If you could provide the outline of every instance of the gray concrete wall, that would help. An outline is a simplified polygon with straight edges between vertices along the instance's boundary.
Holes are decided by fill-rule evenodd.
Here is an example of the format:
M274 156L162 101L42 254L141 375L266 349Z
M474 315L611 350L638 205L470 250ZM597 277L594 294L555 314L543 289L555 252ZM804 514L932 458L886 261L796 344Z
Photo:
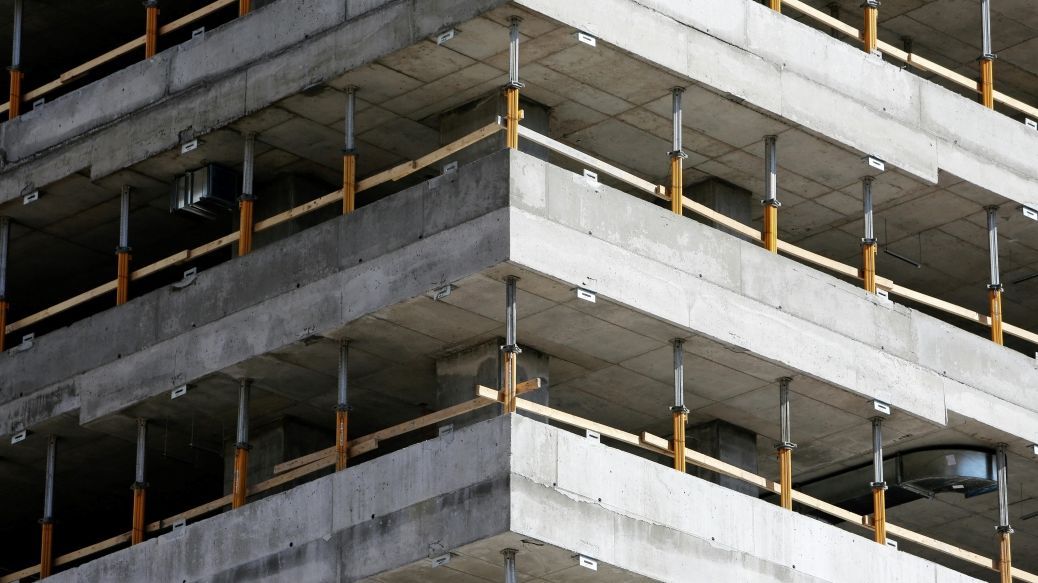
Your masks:
M682 583L690 581L757 583L795 582L800 583L968 583L975 579L813 519L637 457L548 426L519 418L513 420L510 528L513 532L564 548L659 581Z
M516 415L489 420L313 481L52 576L54 583L129 583L159 581L292 581L353 582L509 531L606 562L629 572L666 582L709 581L832 583L969 583L974 579L812 519L552 427Z
M908 308L879 298L855 286L707 226L606 186L591 187L583 177L520 154L512 156L512 199L510 261L576 286L594 280L597 292L610 299L673 324L755 354L870 399L878 399L930 421L947 425L952 412L1028 440L1038 443L1038 412L1028 390L1038 383L1036 360Z
M0 204L86 168L94 180L173 148L182 142L226 125L316 83L332 79L504 3L503 0L294 0L271 3L220 27L106 77L0 126L0 146L7 161L0 176Z
M182 290L161 289L37 339L30 351L0 354L0 434L10 434L50 416L79 409L84 423L221 369L320 332L331 331L359 317L507 260L508 233L501 226L507 224L507 153L503 151L443 177L434 179L264 248L201 273L194 284ZM105 342L83 340L105 338Z
M1020 203L1038 207L1038 179L1032 154L1038 150L1038 134L1016 121L947 90L894 63L889 63L750 0L594 0L595 9L588 9L587 2L559 2L555 0L516 0L517 3L598 37L633 54L740 99L765 112L787 119L856 151L875 155L900 168L936 184L940 169ZM631 30L654 31L650 34L630 34Z
M442 549L456 548L508 530L510 425L504 417L456 431L447 438L430 440L249 504L52 576L53 583L252 582L296 581L352 583L378 573L443 553Z

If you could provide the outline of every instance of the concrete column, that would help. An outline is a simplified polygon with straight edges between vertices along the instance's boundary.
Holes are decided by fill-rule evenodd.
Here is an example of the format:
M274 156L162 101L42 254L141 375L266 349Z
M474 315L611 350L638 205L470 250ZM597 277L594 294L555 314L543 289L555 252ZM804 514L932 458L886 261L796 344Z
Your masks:
M437 377L436 410L446 408L474 398L476 383L495 389L500 389L503 362L500 347L505 343L502 337L454 353L438 359L436 363ZM549 356L522 345L520 333L520 344L522 351L517 358L517 378L520 383L531 378L542 378L542 389L521 394L520 398L548 405ZM500 415L500 406L490 406L453 419L455 429ZM519 414L529 416L520 411Z
M442 145L448 144L494 121L496 117L505 115L507 104L504 96L499 90L489 95L473 101L452 110L440 114L440 140ZM470 147L456 155L445 160L441 166L456 160L461 166L506 147L504 131ZM520 125L529 128L547 136L549 121L549 109L545 106L520 98L520 107L525 113ZM548 149L532 145L520 138L519 150L546 161L548 157Z
M687 444L689 448L754 473L758 473L757 456L757 434L722 420L715 420L688 428L687 433ZM703 479L757 498L760 493L757 488L739 480L723 476L690 464L688 472Z
M685 188L685 196L735 220L746 225L752 225L754 197L751 192L716 178L710 178ZM697 215L691 215L694 219L709 225L717 227L714 221L707 220Z

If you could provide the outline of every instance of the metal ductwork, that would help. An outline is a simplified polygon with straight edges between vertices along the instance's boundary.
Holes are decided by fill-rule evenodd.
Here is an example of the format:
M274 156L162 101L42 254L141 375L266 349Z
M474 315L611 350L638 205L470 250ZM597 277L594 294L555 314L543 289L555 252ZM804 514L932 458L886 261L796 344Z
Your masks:
M887 503L888 508L923 498L931 498L940 493L961 493L967 498L997 491L997 482L994 452L973 447L957 447L953 446L906 451L884 458L884 473L888 482ZM869 484L873 478L873 465L869 463L797 485L795 489L856 513L869 515L872 511L872 499ZM836 523L838 519L818 513L808 512L827 522Z

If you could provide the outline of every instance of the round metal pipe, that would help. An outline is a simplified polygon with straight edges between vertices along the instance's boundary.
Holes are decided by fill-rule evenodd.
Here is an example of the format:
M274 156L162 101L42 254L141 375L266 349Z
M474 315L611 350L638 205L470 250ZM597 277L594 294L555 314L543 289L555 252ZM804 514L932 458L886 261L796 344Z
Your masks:
M1009 530L1010 528L1008 494L1007 469L1007 444L998 444L996 455L996 471L998 487L999 511L999 530Z
M20 68L21 62L22 29L23 13L23 0L15 0L14 9L12 43L12 55L11 66L16 69Z
M989 260L990 272L990 288L1001 288L1000 278L998 244L997 221L997 217L996 213L999 207L995 206L986 206L987 216L988 240L990 262Z
M119 241L119 246L120 250L127 250L129 247L129 221L130 207L131 187L127 185L123 185L121 193L120 206Z
M864 223L864 242L871 243L875 241L874 226L873 197L873 187L874 177L868 176L862 178L863 205Z
M519 16L511 16L510 21L509 69L509 85L515 87L520 86L519 73L519 44L520 40L519 29L519 25L522 20Z
M242 191L243 196L250 197L253 195L254 169L254 154L255 134L250 132L243 134L244 142L244 153L243 168Z
M673 339L673 358L674 380L674 402L675 408L684 408L684 375L683 356L684 352L683 347L684 343L684 339Z
M784 377L780 379L780 413L781 437L782 445L786 445L791 444L791 425L790 402L790 389L791 377Z
M764 201L767 203L772 204L777 201L777 136L765 136L765 171L764 180L765 184Z
M0 216L0 301L6 297L6 289L7 265L10 231L10 218ZM0 334L2 334L3 330L0 330Z
M672 114L673 128L672 149L671 156L681 154L683 148L682 139L683 126L682 115L682 97L685 90L681 87L675 87L672 91Z
M53 521L54 478L55 480L56 451L57 437L52 435L48 437L48 443L46 461L43 521L48 522Z
M990 0L981 0L982 22L982 49L984 58L993 58L991 32L991 19Z
M237 421L237 446L242 447L247 446L249 439L249 419L248 415L249 409L250 392L252 379L244 378L240 380L239 395L239 403Z
M508 276L506 279L506 338L505 343L507 347L515 347L517 342L516 338L517 318L516 296L517 292L517 282L518 278L514 276Z
M351 153L356 150L355 137L355 124L356 102L356 95L357 87L351 86L347 88L347 96L345 120L345 153Z
M873 465L874 473L873 486L881 484L885 482L884 473L883 445L882 429L883 419L880 417L873 417L872 422L873 448Z
M504 579L505 583L517 583L516 562L517 549L508 548L501 551L504 558L504 567L505 575Z
M147 420L143 418L137 418L137 425L136 459L135 470L135 483L142 486L146 481L146 451L147 429Z
M348 349L349 341L344 339L340 341L339 349L338 372L338 392L337 405L339 409L346 409L348 406Z

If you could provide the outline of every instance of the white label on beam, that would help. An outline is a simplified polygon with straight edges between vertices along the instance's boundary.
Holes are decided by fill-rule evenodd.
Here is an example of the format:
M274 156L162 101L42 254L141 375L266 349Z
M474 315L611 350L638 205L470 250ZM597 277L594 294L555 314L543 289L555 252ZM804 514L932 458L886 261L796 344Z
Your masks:
M894 548L894 549L898 549L898 541L894 540L888 538L886 541L887 546L890 546Z
M1022 211L1023 215L1027 218L1038 221L1038 210L1027 206L1023 206Z
M1025 118L1025 124L1030 128L1038 130L1038 121L1027 118Z
M26 205L35 202L39 199L40 194L38 190L23 196L23 205Z
M429 560L433 568L442 566L448 564L451 558L450 552L442 555L435 557L430 558Z
M188 385L183 385L172 390L170 399L175 399L183 396L187 394L188 389Z
M192 31L192 38L197 38L201 36L205 33L205 29L203 26Z
M199 145L198 139L194 139L183 144L182 144L180 152L182 155L190 152L196 149Z
M438 35L436 38L437 45L442 45L447 42L454 38L456 34L456 30L452 28Z
M577 298L586 301L593 303L596 303L597 296L595 292L585 289L581 288L577 288L576 292Z
M886 415L890 415L891 411L890 405L878 400L874 400L872 403L874 410L882 414Z
M597 561L586 556L580 555L578 558L578 562L579 566L592 570L597 571Z
M582 171L584 177L590 185L595 186L599 185L598 178L598 174L591 170L586 169Z
M595 47L597 42L595 37L587 33L577 31L577 37L578 41L591 46Z
M881 171L885 171L885 163L880 159L873 156L867 156L866 161L868 165Z
M586 439L600 443L601 437L599 432L588 429L586 431Z
M27 429L17 433L12 436L10 442L13 445L21 442L26 439L28 434Z

